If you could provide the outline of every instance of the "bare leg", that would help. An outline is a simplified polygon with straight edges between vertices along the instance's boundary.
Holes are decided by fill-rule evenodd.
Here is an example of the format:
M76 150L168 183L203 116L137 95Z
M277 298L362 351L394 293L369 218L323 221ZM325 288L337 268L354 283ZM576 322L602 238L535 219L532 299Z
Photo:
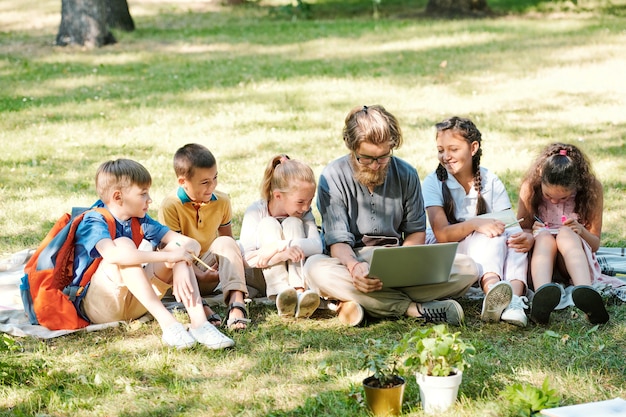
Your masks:
M408 317L421 317L421 313L419 311L415 302L411 302L405 314Z
M567 271L574 285L591 285L591 276L586 255L582 246L581 238L577 234L567 227L564 227L560 229L556 239L556 245L559 252L563 256Z
M238 302L243 304L245 303L244 296L243 292L239 291L230 291L228 303L230 305L234 303L234 302ZM244 312L237 308L232 308L229 313L228 317L226 317L227 320L233 318L244 319L246 318ZM246 322L240 322L232 325L231 329L236 330L242 330L247 328Z
M526 294L526 285L523 281L516 279L509 281L513 289L513 294L518 296L522 296Z
M120 271L123 282L136 299L140 302L157 321L162 328L170 326L177 321L170 312L165 307L158 296L155 293L151 285L147 279L141 265L133 266L121 267Z
M192 287L192 294L190 298L181 300L186 309L190 319L192 328L197 328L204 324L207 320L207 318L203 306L196 278L192 268L184 262L179 262L175 264L170 273L171 279L172 281L176 279L182 280L187 279ZM155 265L155 273L160 277L167 269L164 264Z
M557 250L557 246L556 241L550 233L542 232L535 237L535 243L530 263L531 265L531 275L535 291L543 285L552 282L555 261Z
M482 290L486 294L488 293L490 285L500 281L501 279L497 274L493 273L487 273L485 274L484 274L480 281Z

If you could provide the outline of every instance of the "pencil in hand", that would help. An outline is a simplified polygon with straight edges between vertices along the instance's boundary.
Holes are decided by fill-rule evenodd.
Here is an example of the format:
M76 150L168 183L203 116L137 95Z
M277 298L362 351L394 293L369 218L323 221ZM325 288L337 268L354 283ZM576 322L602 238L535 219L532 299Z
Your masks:
M524 218L520 218L515 221L505 225L505 228L507 228L515 225L518 224L524 220Z
M216 270L207 264L201 259L194 254L192 253L190 253L194 260L205 268L210 271L214 271ZM180 247L182 247L181 246L179 242L176 242L176 245Z

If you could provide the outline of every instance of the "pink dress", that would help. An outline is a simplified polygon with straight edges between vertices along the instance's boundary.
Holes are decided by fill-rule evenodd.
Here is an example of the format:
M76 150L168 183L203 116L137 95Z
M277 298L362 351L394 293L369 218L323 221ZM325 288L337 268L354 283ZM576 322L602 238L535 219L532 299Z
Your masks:
M574 213L575 205L575 193L569 199L561 203L555 204L551 203L548 199L544 198L538 208L538 216L550 229L561 227L563 218L571 218L578 219L578 214ZM602 274L600 266L596 258L596 254L592 250L589 244L583 239L581 239L584 251L586 255L590 271L592 283L610 281L610 277Z

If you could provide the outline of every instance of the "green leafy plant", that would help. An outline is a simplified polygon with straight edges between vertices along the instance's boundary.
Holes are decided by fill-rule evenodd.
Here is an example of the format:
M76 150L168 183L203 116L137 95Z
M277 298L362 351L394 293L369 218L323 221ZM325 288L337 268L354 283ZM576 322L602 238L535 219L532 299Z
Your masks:
M22 346L15 339L9 335L3 333L0 337L0 351L11 352L21 351L22 350Z
M415 328L410 332L404 335L397 348L397 353L405 358L404 363L410 370L418 372L424 375L437 376L447 376L453 374L455 370L462 371L469 366L468 359L475 354L475 348L471 343L463 341L460 336L460 332L450 332L445 324L441 324L426 328Z
M555 407L560 404L560 397L556 394L556 390L550 388L547 377L540 388L534 386L530 384L526 384L516 383L506 388L501 394L503 398L509 401L510 405L510 409L513 415L521 417L530 417L542 410L542 409Z
M389 387L394 386L400 383L399 372L398 368L399 358L396 352L396 345L390 345L386 344L379 339L367 339L366 344L366 348L358 354L361 368L367 370L372 373L368 385L380 387Z

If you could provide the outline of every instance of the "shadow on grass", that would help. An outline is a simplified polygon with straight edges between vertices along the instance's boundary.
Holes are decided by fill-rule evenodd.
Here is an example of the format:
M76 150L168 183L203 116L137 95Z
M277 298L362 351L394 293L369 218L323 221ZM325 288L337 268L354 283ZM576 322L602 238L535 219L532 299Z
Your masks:
M74 415L123 394L125 384L131 388L133 401L122 405L118 415L132 417L177 415L196 412L217 415L263 415L269 417L304 416L368 416L361 399L360 368L355 358L368 338L383 338L388 341L399 340L409 328L422 325L419 321L409 319L372 321L364 327L346 328L328 314L318 311L313 319L290 322L279 319L273 306L253 303L249 308L254 321L248 331L233 334L238 344L234 350L209 352L200 347L184 352L165 352L162 356L150 348L144 348L146 333L159 332L156 322L130 332L123 327L92 333L77 333L46 342L46 351L58 353L59 357L45 355L46 367L23 372L14 384L30 386L27 394L12 408L0 409L0 415L31 415L32 407L38 404L36 412L56 414L59 410L49 407L48 399L62 400L66 411ZM626 332L626 313L621 302L607 300L612 322L595 330L573 307L552 313L550 325L519 328L504 323L486 324L479 320L481 300L461 299L466 315L466 325L458 329L477 349L477 353L466 372L460 389L463 411L468 407L479 415L485 406L490 410L503 406L499 396L503 389L516 382L530 383L538 387L547 375L553 387L557 381L585 381L598 386L597 397L610 398L618 394L624 378L621 340ZM419 390L413 376L408 374L403 412L411 412L419 410ZM13 370L27 370L20 361L31 361L28 352L41 354L28 345L25 352L10 362ZM556 384L557 391L565 403L577 402L578 394ZM76 358L71 369L58 370L65 362L65 352L73 352ZM288 390L297 405L290 408L284 406L282 390ZM109 374L101 386L90 382L100 369ZM192 374L189 367L202 366L204 370ZM207 383L216 389L206 391ZM123 345L113 345L123 339Z

